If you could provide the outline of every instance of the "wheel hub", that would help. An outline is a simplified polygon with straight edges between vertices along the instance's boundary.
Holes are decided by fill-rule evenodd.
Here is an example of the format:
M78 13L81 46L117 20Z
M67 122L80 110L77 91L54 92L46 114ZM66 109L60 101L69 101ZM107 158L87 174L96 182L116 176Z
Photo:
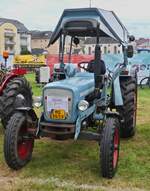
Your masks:
M21 160L25 160L27 158L29 154L32 150L33 146L33 138L29 138L27 135L27 128L23 127L20 129L20 130L18 138L17 147L17 149L18 155Z

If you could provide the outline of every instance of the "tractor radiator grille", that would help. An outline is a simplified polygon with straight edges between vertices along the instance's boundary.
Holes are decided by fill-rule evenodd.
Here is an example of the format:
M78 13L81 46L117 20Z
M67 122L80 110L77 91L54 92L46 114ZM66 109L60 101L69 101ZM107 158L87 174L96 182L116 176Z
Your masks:
M63 120L65 120L69 121L71 118L72 110L73 100L73 96L71 91L63 89L45 89L44 92L44 103L45 113L47 118L51 119L50 114L49 107L47 99L52 98L52 99L55 98L60 98L65 99L65 102L67 99L67 106L68 110L66 118ZM60 105L62 104L63 105L61 102ZM66 101L65 104L66 106ZM59 109L58 107L57 109Z

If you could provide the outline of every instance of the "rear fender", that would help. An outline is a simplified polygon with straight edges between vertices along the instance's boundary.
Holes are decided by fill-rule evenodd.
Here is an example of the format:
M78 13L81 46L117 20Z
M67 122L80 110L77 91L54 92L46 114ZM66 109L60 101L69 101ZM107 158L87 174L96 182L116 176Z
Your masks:
M116 78L115 79L113 82L113 97L114 105L117 106L122 106L123 104L123 100L121 91L120 84L119 76Z
M114 80L113 85L113 102L115 106L121 106L123 105L123 101L122 96L120 84L122 80L123 81L127 79L135 78L137 82L137 75L135 71L134 73L131 74L133 75L121 75Z
M18 76L22 76L26 74L27 74L27 70L22 68L16 68L11 70L11 74L17 75Z
M3 91L5 88L8 82L12 79L19 76L22 76L28 73L27 72L25 69L17 68L18 69L14 69L9 72L11 73L6 74L6 76L3 82L0 86L0 95L2 95Z
M38 128L38 120L37 116L35 112L32 108L28 107L19 107L21 108L17 108L16 111L21 112L25 115L27 124L26 123L29 135L35 138L40 138L37 136ZM29 117L30 115L31 119Z

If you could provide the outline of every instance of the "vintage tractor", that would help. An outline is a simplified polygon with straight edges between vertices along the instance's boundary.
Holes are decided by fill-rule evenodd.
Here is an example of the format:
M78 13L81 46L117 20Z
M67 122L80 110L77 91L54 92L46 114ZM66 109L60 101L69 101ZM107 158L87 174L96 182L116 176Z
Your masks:
M135 134L137 93L136 82L136 74L134 71L130 72L127 67L128 63L128 57L133 56L133 48L127 44L135 39L130 36L125 28L118 18L113 12L95 8L85 8L81 9L73 9L65 10L57 26L50 39L50 45L60 38L60 53L59 58L65 75L65 79L49 83L43 88L42 102L43 110L39 119L31 107L18 107L9 121L5 132L4 143L4 153L6 162L10 168L17 170L25 166L31 159L35 138L48 137L57 140L73 139L75 140L80 139L97 140L100 146L100 166L98 168L104 178L112 178L115 174L117 167L119 155L120 133L122 137L131 137ZM124 62L117 65L112 75L111 88L108 90L108 78L104 61L101 58L101 48L99 41L101 37L111 37L118 41L123 46ZM71 62L72 46L79 43L79 37L96 37L95 54L94 60L87 63L79 63L79 67L86 71L81 73ZM68 56L68 64L64 64L64 59L65 39L70 36L70 53ZM35 103L38 108L40 105L40 101Z
M0 73L0 117L4 128L6 128L6 126L10 118L14 112L16 108L23 106L28 107L32 107L32 93L31 88L28 83L24 76L25 73L26 75L26 70L18 68L16 69L7 69L6 65L7 65L8 52L7 54L6 50L3 54L3 56L5 60L5 64L1 66Z

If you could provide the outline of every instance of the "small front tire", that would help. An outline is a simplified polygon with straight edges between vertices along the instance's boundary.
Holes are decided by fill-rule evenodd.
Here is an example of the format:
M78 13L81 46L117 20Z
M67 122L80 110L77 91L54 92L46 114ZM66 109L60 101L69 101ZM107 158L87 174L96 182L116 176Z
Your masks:
M27 121L25 115L22 114L24 113L18 112L14 114L13 114L7 126L4 137L4 152L5 160L9 167L15 170L18 170L25 166L31 159L32 157L32 153L34 145L34 138L29 136L27 132Z
M115 117L110 117L106 119L105 125L102 132L102 136L100 146L100 158L101 172L103 177L107 178L111 178L115 175L117 168L119 156L120 137L120 135L119 129L120 125L119 120Z

